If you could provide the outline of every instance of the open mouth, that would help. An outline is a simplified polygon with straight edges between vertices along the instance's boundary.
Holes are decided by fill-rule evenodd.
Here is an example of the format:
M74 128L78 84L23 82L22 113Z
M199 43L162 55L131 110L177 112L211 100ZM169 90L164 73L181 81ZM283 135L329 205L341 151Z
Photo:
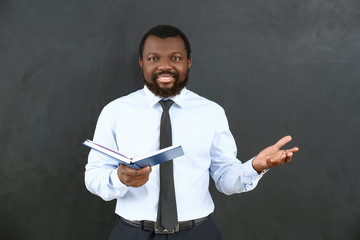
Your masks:
M176 79L173 76L166 74L162 75L161 75L156 78L160 84L161 83L165 84L168 83L172 82Z

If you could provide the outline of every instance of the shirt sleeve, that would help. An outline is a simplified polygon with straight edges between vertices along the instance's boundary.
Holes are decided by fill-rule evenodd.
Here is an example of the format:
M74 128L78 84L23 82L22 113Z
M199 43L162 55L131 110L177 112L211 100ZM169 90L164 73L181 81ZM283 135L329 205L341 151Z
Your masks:
M121 182L117 174L117 169L120 163L109 157L94 150L91 150L88 157L88 162L85 168L85 184L88 190L92 193L99 196L103 199L107 201L123 197L128 190L128 187ZM106 106L101 113L98 120L93 141L112 149L117 150L116 137L116 119L110 107Z
M236 158L237 150L235 141L230 131L224 111L222 109L222 113L217 115L218 117L216 126L218 127L214 135L210 152L211 160L210 173L215 182L216 187L219 191L229 195L253 190L257 185L259 181L264 174L258 174L252 166L253 158L244 163L243 163Z

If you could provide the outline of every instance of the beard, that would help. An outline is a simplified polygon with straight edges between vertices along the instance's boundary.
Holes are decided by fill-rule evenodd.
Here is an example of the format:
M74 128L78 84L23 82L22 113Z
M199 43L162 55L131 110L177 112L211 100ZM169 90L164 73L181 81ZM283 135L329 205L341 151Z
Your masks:
M178 73L174 71L166 70L168 71L162 71L154 73L151 78L151 82L146 81L144 74L142 74L143 78L145 84L151 92L158 96L165 98L172 97L178 95L181 91L187 84L189 79L189 69L187 72L183 81L180 81L179 77L180 77ZM157 82L156 80L158 76L159 76L163 74L168 74L172 76L175 80L173 87L166 89L168 88L161 88Z

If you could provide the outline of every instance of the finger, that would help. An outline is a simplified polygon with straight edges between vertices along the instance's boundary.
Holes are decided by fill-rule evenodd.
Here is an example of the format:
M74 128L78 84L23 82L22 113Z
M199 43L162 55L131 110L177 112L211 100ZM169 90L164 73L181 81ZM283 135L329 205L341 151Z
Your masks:
M127 166L127 170L129 173L130 174L136 176L141 175L139 176L143 175L147 175L151 172L151 168L148 166L145 167L140 169L134 169L130 167Z
M149 173L149 169L134 169L130 167L123 164L119 166L119 167L121 174L125 175L132 178L133 179L140 179L144 177L144 176L148 176L150 172Z
M150 166L145 166L147 167L137 170L137 174L142 177L148 177L152 170Z
M291 161L293 154L293 152L289 151L290 152L286 152L286 158L284 159L284 163L289 163Z
M279 165L283 164L286 157L286 155L285 151L281 150L279 151L278 151L273 155L271 157L270 161L273 166Z
M127 175L136 175L136 170L126 165L122 164L118 167L121 169L121 172Z
M148 173L151 173L152 169L150 166L146 166L148 167L143 168L144 171Z
M151 172L151 167L144 167L146 168L136 170L129 167L125 165L120 165L118 170L118 174L119 178L125 185L133 187L139 187L143 185L148 181L150 172Z
M142 186L149 180L147 179L142 179L144 180L140 180L133 183L132 186L133 187L137 188Z
M293 147L293 148L286 150L293 153L297 153L295 152L299 151L299 148L297 147Z
M275 146L279 149L292 140L291 136L287 135L289 136L286 136L282 138L276 143L275 143L274 147Z

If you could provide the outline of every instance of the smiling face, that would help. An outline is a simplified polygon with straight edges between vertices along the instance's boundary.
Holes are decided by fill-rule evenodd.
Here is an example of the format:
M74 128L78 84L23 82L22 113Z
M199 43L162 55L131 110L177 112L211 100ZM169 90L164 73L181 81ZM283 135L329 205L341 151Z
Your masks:
M146 39L142 56L139 60L140 65L142 68L144 81L147 86L155 95L163 97L170 97L179 94L186 85L188 80L188 75L191 64L191 58L187 58L187 52L183 41L181 37L177 36L175 37L161 38L151 35L146 38Z

